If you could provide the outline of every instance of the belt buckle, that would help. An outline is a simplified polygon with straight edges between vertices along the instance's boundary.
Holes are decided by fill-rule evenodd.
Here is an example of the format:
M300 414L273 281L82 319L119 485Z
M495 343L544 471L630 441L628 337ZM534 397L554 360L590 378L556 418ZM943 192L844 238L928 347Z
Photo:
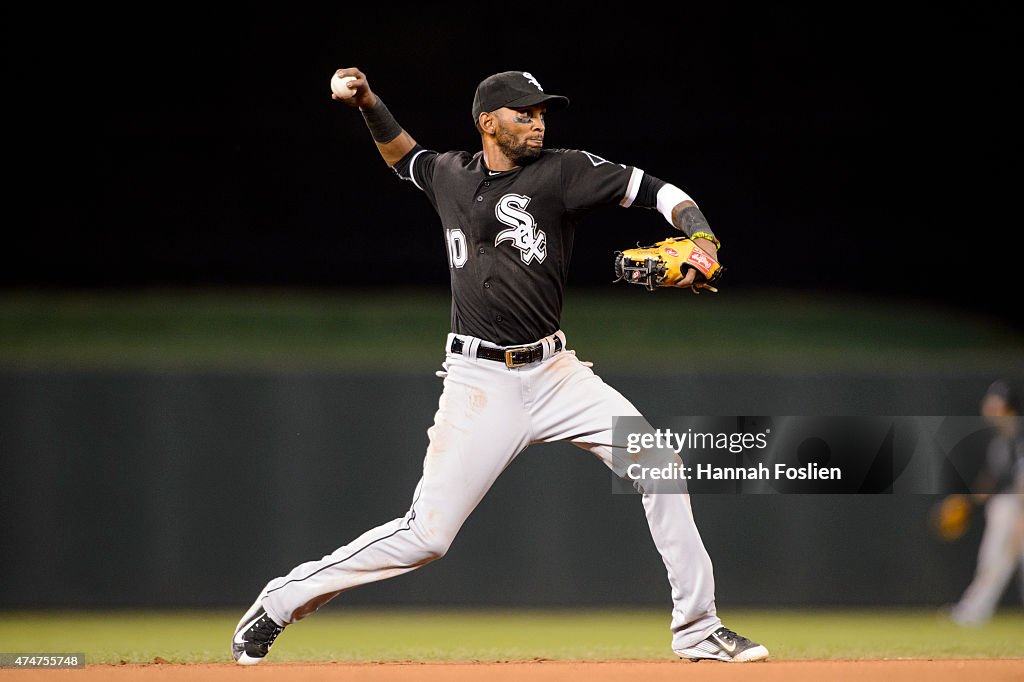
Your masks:
M505 350L505 363L508 368L515 368L524 366L530 363L530 347L518 347ZM517 353L526 353L526 361L516 361L513 356Z

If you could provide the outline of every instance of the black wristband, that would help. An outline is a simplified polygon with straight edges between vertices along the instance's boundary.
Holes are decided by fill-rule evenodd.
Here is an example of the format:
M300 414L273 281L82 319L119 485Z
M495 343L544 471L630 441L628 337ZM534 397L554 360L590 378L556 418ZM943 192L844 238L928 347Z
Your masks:
M373 138L377 142L383 144L391 142L402 133L402 129L381 99L377 97L373 107L366 109L360 108L361 112Z

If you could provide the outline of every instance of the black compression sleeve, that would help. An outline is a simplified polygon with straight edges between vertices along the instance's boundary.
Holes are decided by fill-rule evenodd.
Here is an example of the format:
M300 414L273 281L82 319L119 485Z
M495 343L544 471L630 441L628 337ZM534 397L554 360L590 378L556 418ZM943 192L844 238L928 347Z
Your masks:
M657 209L657 197L658 191L666 184L666 182L644 172L636 197L631 205L642 208Z
M367 109L359 108L374 140L379 143L386 144L401 135L402 129L388 109L381 98L377 96L377 100L374 106Z

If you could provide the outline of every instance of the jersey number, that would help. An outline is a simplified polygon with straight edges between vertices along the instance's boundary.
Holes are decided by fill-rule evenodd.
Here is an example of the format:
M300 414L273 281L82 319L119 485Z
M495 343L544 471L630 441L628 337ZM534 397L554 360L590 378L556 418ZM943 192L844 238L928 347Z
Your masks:
M468 252L466 236L460 228L446 229L446 238L450 267L461 268L465 265L468 259Z

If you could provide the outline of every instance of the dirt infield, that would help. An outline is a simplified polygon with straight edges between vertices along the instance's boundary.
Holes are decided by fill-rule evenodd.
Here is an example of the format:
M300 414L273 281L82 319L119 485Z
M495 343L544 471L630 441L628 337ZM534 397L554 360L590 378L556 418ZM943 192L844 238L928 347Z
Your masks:
M956 680L1024 681L1024 659L1008 660L908 660L886 661L792 661L733 664L706 662L695 664L681 661L637 662L614 661L602 662L451 663L311 664L266 663L251 669L229 664L199 665L152 664L148 665L90 666L83 670L47 671L0 671L0 678L23 680L50 680L67 677L77 680L133 680L162 681L211 680L218 682L273 680L280 682L318 681L371 682L467 682L481 680L492 682L535 681L608 682L639 678L647 682L690 680L750 680L775 682L888 680L894 682L922 680L940 682Z

